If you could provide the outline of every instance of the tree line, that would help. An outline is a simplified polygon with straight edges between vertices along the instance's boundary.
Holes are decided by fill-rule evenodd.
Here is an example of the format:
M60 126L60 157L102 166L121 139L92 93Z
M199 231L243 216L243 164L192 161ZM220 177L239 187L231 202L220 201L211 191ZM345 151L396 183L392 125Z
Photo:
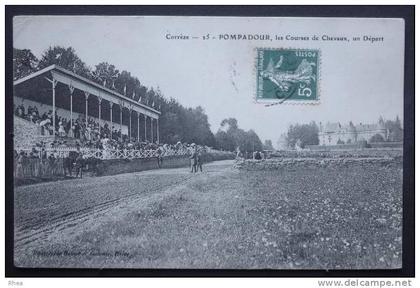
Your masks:
M230 118L222 121L219 131L214 135L211 130L207 115L201 106L193 108L183 106L176 99L165 97L159 88L147 87L136 77L129 72L124 70L120 71L116 66L107 62L101 62L91 68L83 62L72 47L53 46L44 51L39 59L28 49L13 49L13 71L14 81L44 68L54 64L71 71L79 75L117 92L140 103L147 105L162 112L159 120L161 141L164 143L173 144L179 141L204 145L234 152L238 146L244 151L262 150L263 146L258 136L253 130L245 131L239 128L236 119Z
M218 131L215 136L219 147L224 150L233 151L239 149L243 152L247 152L260 151L264 148L262 143L255 131L251 130L246 131L238 127L238 121L234 118L229 118L223 120Z

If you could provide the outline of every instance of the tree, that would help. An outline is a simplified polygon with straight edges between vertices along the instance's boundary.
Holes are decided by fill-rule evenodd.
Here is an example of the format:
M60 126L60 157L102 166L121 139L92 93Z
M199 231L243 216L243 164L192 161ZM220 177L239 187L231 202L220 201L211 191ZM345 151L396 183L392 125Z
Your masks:
M266 150L274 150L272 143L272 141L270 140L265 140L264 142L263 149Z
M253 130L245 131L238 126L238 121L234 118L229 118L223 120L218 131L215 136L217 147L224 150L235 151L237 147L244 152L246 151L251 152L259 150L262 150L262 145L261 141L258 136Z
M78 57L75 51L71 46L67 48L59 46L53 46L55 47L50 47L43 53L39 62L38 68L42 69L51 65L55 64L61 67L71 71L81 76L88 78L93 78L89 67L87 67L85 63Z
M152 86L148 91L147 89L146 96L146 101L147 105L151 106L156 103L155 102L155 101L157 97L157 95Z
M388 141L396 142L400 142L403 141L403 129L399 118L398 115L394 121L391 120L385 121L385 127L387 130L389 134Z
M117 70L115 66L106 62L101 62L95 66L95 68L92 74L94 81L108 88L116 90L115 82L116 80L119 76L119 70Z
M140 87L140 82L137 78L132 76L130 72L124 70L119 73L115 73L116 77L114 81L114 85L113 89L117 90L120 94L124 95L128 98L134 99L136 92Z
M221 123L221 129L226 130L233 130L233 131L238 129L238 121L234 118L227 118L229 119L224 119Z
M210 129L210 125L208 121L208 117L202 107L190 108L186 108L181 105L174 99L167 100L162 96L161 92L156 91L149 95L155 101L158 101L161 106L161 111L162 113L159 121L162 141L166 143L175 143L179 141L183 142L192 143L214 147L216 146L216 141L214 136ZM158 104L155 102L155 107Z
M13 79L16 80L26 76L36 71L37 69L38 64L38 60L29 49L19 49L13 48Z
M251 129L252 130L247 131L245 137L246 137L244 140L244 146L247 147L243 150L250 152L258 151L262 151L263 150L263 146L261 141L259 137L256 133L256 132Z
M191 115L193 126L192 132L193 130L192 142L194 142L200 144L206 144L210 146L214 146L215 142L214 136L210 129L210 125L208 121L208 117L205 113L204 109L200 106L197 107L191 110Z
M218 148L222 150L233 151L236 149L235 143L233 139L234 138L230 136L224 131L219 129L215 136L216 139L217 147Z
M300 124L290 125L290 126L287 133L287 142L289 147L295 147L297 141L299 140L303 148L307 145L318 145L319 143L318 132L318 128L315 122L313 120L311 123L307 124Z
M385 142L385 141L384 137L380 134L376 134L371 137L369 142L373 143L384 142Z
M147 91L147 88L145 86L141 85L136 90L136 96L135 100L141 103L145 103ZM163 101L165 101L164 97L162 96Z

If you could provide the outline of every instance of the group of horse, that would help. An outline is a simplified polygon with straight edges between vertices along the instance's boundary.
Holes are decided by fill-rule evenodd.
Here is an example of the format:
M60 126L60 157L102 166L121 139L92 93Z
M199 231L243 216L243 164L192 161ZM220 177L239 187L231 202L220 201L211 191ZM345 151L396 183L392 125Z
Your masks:
M76 179L78 177L82 178L83 176L83 170L86 166L90 166L90 170L94 171L101 161L100 159L94 158L89 158L87 159L83 158L83 157L82 153L75 151L70 151L67 157L63 158L63 162L64 176L68 176L73 177L73 171L75 174Z
M73 171L74 169L76 174L76 178L80 176L81 179L83 175L83 166L85 161L84 160L81 154L75 151L70 151L68 156L64 158L63 157L63 162L64 176L70 175L68 176L72 177Z

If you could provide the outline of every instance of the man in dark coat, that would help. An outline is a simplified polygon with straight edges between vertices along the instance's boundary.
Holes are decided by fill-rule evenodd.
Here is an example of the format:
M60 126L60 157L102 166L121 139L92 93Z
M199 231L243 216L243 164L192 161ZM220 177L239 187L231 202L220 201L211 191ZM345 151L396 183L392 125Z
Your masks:
M202 172L202 168L203 156L201 150L202 149L198 150L197 157L196 170L197 172L199 168L200 172Z
M191 173L196 172L197 172L197 148L195 144L192 144L193 148L192 146L193 149L189 158L190 158Z
M80 171L80 178L82 178L83 161L83 158L81 153L78 153L78 155L75 161L76 175L76 179L78 176Z

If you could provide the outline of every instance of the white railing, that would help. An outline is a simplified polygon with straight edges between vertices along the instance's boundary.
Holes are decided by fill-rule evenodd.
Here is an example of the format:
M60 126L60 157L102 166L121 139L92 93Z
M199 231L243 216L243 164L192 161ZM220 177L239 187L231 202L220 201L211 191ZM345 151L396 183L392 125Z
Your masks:
M161 157L178 156L183 156L191 154L191 148L182 147L177 149L159 147L161 148L153 149L136 150L130 149L107 149L85 148L81 148L79 150L82 154L84 158L96 158L104 160L107 159L128 159L149 158L158 157L160 153ZM78 150L73 147L59 147L55 148L44 148L48 156L52 154L58 158L63 158L68 157L70 152ZM206 147L205 149L207 153L232 153L228 152L221 151ZM23 151L28 154L33 150L29 148L16 148L17 152ZM41 149L37 149L38 152Z

